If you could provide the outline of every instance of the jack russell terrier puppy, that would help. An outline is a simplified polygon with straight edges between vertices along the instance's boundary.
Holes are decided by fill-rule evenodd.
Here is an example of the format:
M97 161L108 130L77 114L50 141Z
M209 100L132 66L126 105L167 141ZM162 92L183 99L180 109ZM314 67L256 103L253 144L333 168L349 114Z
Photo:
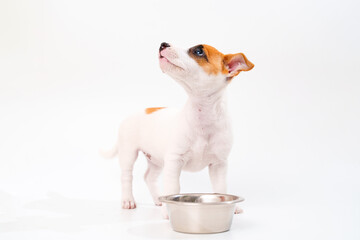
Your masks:
M227 159L232 146L232 132L226 108L225 90L233 78L243 71L250 71L254 66L243 53L231 54L224 55L213 47L203 44L195 46L189 49L181 49L167 43L162 42L159 51L160 68L182 86L188 95L188 99L184 107L179 111L166 107L149 108L125 119L122 123L119 130L118 141L112 150L104 154L108 158L118 156L121 169L122 195L122 207L126 209L135 209L136 205L132 192L133 166L140 150L147 157L148 167L144 177L153 199L156 205L161 205L158 199L159 195L156 184L156 180L162 171L164 184L162 195L167 195L180 193L179 177L182 170L195 172L208 167L213 191L217 193L226 193L227 189L226 182ZM166 210L162 209L163 216L167 217ZM241 209L237 208L235 213L239 213Z

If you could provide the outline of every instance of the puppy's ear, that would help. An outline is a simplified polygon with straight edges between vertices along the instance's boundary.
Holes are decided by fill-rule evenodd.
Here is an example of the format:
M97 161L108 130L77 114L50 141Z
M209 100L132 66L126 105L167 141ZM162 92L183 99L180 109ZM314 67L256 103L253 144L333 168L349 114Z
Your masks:
M247 71L251 70L254 66L254 64L249 61L243 53L240 53L236 54L229 54L225 55L223 61L224 61L224 65L226 69L228 72L228 78L231 78L237 75L242 71Z

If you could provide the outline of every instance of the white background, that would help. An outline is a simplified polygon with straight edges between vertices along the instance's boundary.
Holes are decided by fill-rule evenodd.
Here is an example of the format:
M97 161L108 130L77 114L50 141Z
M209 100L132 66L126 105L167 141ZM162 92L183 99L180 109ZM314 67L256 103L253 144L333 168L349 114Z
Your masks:
M360 22L358 1L316 1L312 0L292 1L280 0L264 1L24 1L1 0L0 8L0 239L167 239L360 239L360 126L360 77L359 62ZM134 192L139 208L131 211L122 210L120 204L120 170L116 160L104 160L98 154L98 149L110 147L115 141L119 123L130 113L157 106L180 106L187 100L184 90L159 70L157 58L158 46L164 41L187 48L200 43L212 45L225 53L243 52L256 65L252 71L240 74L228 87L228 100L235 136L233 149L229 159L229 192L247 198L242 204L245 213L234 217L232 230L226 233L211 235L188 235L173 232L167 220L162 220L159 209L154 206L143 180L146 165L144 157L140 156L135 167ZM206 170L199 173L184 173L181 179L183 192L211 192Z

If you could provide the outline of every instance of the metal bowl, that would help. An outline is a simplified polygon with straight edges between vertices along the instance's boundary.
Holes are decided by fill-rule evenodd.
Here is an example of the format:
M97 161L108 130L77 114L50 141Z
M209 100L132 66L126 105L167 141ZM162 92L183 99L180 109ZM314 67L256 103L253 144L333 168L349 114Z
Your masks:
M192 193L188 194L178 194L159 197L159 200L167 205L168 213L171 225L174 231L186 233L215 233L227 231L230 229L235 209L236 203L244 200L243 198L233 195L213 193Z

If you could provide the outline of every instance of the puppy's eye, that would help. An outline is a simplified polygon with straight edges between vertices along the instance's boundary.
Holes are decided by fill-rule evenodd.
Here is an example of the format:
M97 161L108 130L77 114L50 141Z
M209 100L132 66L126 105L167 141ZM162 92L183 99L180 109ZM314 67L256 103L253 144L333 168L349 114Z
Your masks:
M204 52L202 48L197 48L194 50L194 54L200 57L204 56Z

